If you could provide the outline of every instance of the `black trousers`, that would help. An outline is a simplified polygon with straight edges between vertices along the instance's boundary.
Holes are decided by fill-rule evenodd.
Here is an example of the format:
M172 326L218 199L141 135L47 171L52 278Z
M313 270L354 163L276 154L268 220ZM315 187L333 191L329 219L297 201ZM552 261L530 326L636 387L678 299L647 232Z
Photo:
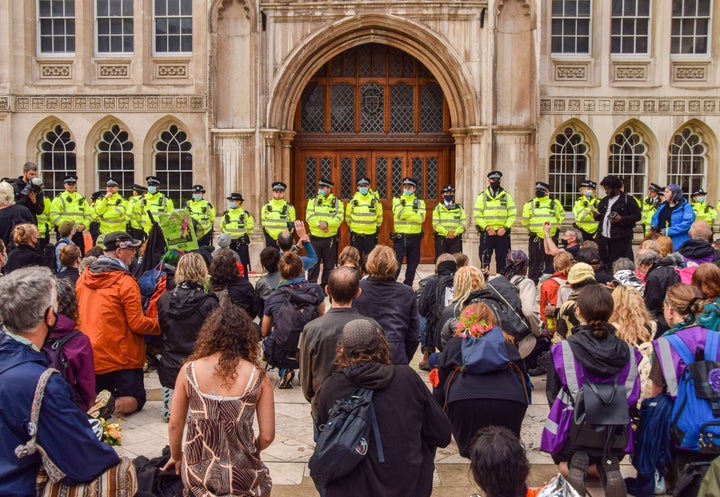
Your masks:
M529 265L528 276L531 279L537 284L543 272L553 274L553 256L545 254L543 238L531 234L529 237L528 246ZM557 234L553 239L557 246Z
M328 281L330 273L336 266L338 253L337 249L338 245L337 241L337 237L320 238L311 236L311 243L316 252L318 259L318 263L309 270L307 275L308 282L313 283L317 283L318 277L320 273L320 265L322 262L323 268L320 284L324 287Z
M441 254L446 253L453 254L458 252L462 252L462 236L459 235L452 239L447 238L443 236L435 235L435 262Z
M264 232L265 242L265 246L267 247L271 247L278 248L277 240L272 238L267 232Z
M404 283L409 286L413 285L414 280L417 268L419 264L421 248L422 234L406 236L402 235L395 235L401 237L393 240L393 246L398 264L398 270L396 274L396 280L399 275L403 260L407 258L407 265L405 274Z
M208 246L212 246L213 236L213 230L210 230L210 231L198 239L198 243L199 247Z
M511 246L510 229L502 236L491 236L485 231L480 232L479 253L481 267L489 267L493 253L495 253L496 265L496 273L500 274L505 270L507 254Z
M377 244L378 238L377 234L373 235L363 235L350 232L351 245L359 251L361 260L365 257L374 249Z
M80 250L83 257L85 253L84 232L76 231L76 232L72 237L71 239L74 244L77 245Z
M238 240L232 240L230 246L231 249L236 251L240 257L240 261L245 268L245 278L248 279L248 272L251 270L249 252L249 245L246 243L242 243Z
M626 257L633 261L634 261L634 257L632 249L632 236L619 238L608 238L598 234L597 240L600 258L605 267L611 270L613 262L622 257Z

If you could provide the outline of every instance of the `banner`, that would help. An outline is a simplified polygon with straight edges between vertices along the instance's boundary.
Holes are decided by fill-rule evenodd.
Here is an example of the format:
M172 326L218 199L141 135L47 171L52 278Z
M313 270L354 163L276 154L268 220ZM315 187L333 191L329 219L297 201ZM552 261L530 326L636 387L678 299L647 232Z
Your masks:
M162 213L154 214L153 216L161 228L166 245L166 250L173 249L177 249L184 252L196 250L199 248L192 218L187 211L177 210L171 213Z

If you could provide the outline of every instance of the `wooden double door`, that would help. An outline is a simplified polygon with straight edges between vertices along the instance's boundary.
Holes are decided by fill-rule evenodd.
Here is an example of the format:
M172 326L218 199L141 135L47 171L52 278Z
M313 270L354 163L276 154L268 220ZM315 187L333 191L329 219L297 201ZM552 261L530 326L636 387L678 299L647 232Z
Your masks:
M448 147L434 150L318 150L296 149L295 156L293 199L296 208L298 219L305 219L306 203L317 194L319 178L331 179L335 185L333 194L344 201L345 207L357 190L356 183L358 178L365 176L370 179L372 189L377 191L383 207L383 221L379 235L379 243L392 246L390 235L393 231L392 198L402 193L402 179L410 175L418 181L417 196L426 202L426 219L423 229L425 235L422 242L421 263L430 263L434 262L434 243L432 225L432 212L439 199L442 187L451 182L450 171L450 153ZM349 244L349 231L346 223L342 224L340 231L340 250Z

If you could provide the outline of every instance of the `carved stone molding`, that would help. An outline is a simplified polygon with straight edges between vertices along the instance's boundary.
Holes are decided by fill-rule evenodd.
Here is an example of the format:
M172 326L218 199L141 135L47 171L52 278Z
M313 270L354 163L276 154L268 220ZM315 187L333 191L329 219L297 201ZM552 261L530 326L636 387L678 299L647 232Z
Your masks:
M96 67L98 79L127 79L130 75L130 63L125 63L123 64L97 64Z
M39 65L40 71L40 79L63 79L61 80L72 79L72 63L42 63Z
M674 82L680 82L687 83L685 82L701 83L707 81L708 77L708 69L706 64L686 64L674 63L672 67L672 78Z
M184 79L188 77L188 63L155 63L155 77L158 79Z
M647 65L613 64L614 76L614 81L637 81L641 82L647 80L648 69Z
M114 111L149 112L207 112L206 95L170 96L151 95L153 96L134 95L109 96L105 95L83 96L54 95L40 96L18 95L14 97L15 103L14 108L15 112L63 111L68 112L105 112ZM7 109L10 107L9 97L0 97L0 112L3 111L3 98L7 99Z
M554 79L557 81L588 81L588 64L555 64L555 72Z
M1 96L0 99L0 112L9 112L10 110L10 97L8 96Z
M667 97L647 98L628 97L622 98L588 98L566 97L553 97L540 99L540 114L561 114L566 113L579 114L624 114L635 115L639 114L672 115L679 114L720 115L720 98L698 98L694 97L682 98L671 98Z

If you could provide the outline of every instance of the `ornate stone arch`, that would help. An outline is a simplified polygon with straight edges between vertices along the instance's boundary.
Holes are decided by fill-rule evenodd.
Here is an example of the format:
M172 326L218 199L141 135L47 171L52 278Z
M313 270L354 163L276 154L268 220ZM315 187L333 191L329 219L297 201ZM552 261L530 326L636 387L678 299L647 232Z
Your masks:
M650 181L650 174L657 149L657 140L654 133L640 120L634 118L626 121L616 128L611 135L608 145L608 174L613 174L621 176L625 183L625 191L630 194L643 197Z
M51 115L38 122L29 133L26 145L27 149L26 157L28 157L39 166L41 175L45 184L45 188L51 197L63 190L62 179L68 173L78 174L82 168L79 147L73 132L69 125L56 116ZM43 145L48 136L52 137L54 146L50 149L43 150ZM70 135L66 142L63 138L65 132ZM60 127L64 133L59 134ZM59 149L54 145L61 144ZM72 151L68 150L71 145ZM49 162L42 160L46 158Z
M648 158L651 160L658 155L659 146L657 137L650 127L640 120L636 118L631 118L624 122L616 128L612 135L613 137L624 129L628 127L634 130L642 137L643 141L648 147Z
M146 168L147 174L151 174L153 166L153 145L158 139L161 133L167 129L170 125L175 125L182 129L187 135L189 141L197 146L195 137L193 135L190 128L183 122L175 116L167 115L162 117L152 124L148 130L142 145L142 152ZM193 155L195 155L195 150L192 151Z
M78 143L70 126L61 119L54 115L50 115L38 122L32 129L28 135L28 139L26 143L26 156L37 160L39 152L39 146L48 131L58 125L62 126L66 130L70 133L72 140Z
M552 154L551 147L557 134L561 132L567 127L571 127L581 133L589 147L588 154L590 161L590 168L591 172L597 171L597 162L598 158L599 144L596 135L588 125L582 121L576 118L572 118L565 121L552 132L549 138L548 145L548 157Z
M436 78L442 89L448 104L452 128L462 128L476 124L476 110L471 103L477 101L468 82L471 78L465 69L458 54L442 40L422 25L397 17L372 14L358 16L329 25L296 47L276 73L271 85L271 98L269 103L267 121L269 126L283 130L292 130L295 112L303 90L309 79L328 61L338 54L352 47L370 42L386 44L407 52L425 65Z
M133 144L134 170L136 171L140 162L140 156L141 154L138 141L134 135L131 127L126 124L123 120L113 115L109 115L104 117L94 124L89 130L87 134L84 146L86 161L85 169L89 178L93 178L91 182L92 188L104 188L104 184L96 183L97 175L96 161L97 157L96 147L98 143L102 138L103 133L110 130L115 125L119 126L122 130L128 132L128 140ZM122 190L121 193L126 193Z
M559 198L566 210L571 210L578 195L578 186L583 179L590 178L597 175L597 159L598 145L596 136L584 122L574 118L566 121L551 134L548 141L548 161L547 180L551 188L551 194Z
M715 171L713 165L717 163L718 157L718 153L717 136L711 128L705 123L698 119L691 119L683 123L672 132L670 139L665 149L667 157L665 176L669 181L671 176L676 176L671 169L671 158L672 148L676 135L681 134L688 128L693 135L698 135L702 144L705 148L704 158L705 158L704 170L702 174L681 174L687 181L678 181L684 189L686 194L697 187L702 186L712 191L718 187L716 174L709 174Z

